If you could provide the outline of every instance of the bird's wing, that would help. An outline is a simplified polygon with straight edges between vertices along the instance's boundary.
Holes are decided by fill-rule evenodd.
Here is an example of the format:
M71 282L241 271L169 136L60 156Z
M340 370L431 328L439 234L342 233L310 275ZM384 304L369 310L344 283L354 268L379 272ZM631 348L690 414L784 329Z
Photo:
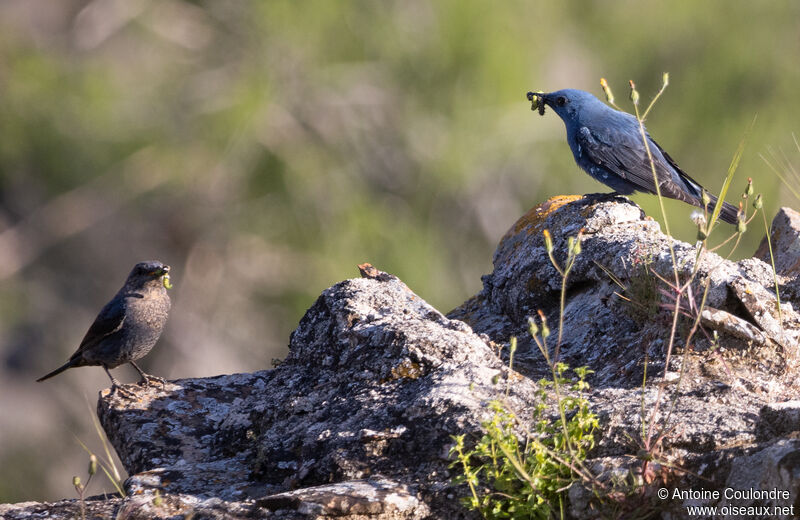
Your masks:
M605 127L598 130L590 130L586 127L581 127L576 134L576 142L590 160L625 179L635 186L637 190L655 193L655 186L649 157L642 141L640 133L629 128L627 132L611 127ZM705 189L681 169L677 163L646 133L659 181L661 194L667 197L683 201L702 208L702 193ZM738 219L738 208L725 202L721 211L721 218L728 223L736 223ZM709 209L713 208L717 200L713 194L709 194L710 202Z
M625 179L635 185L638 190L655 194L655 186L650 162L638 131L634 136L630 133L607 128L599 130L591 130L585 126L578 129L576 137L577 143L589 159L593 162L604 167L611 172ZM663 179L664 167L654 156L658 178Z
M704 188L677 165L677 164L661 146L650 137L650 142L655 145L668 163L678 174L687 185L696 192L696 196L699 200L702 196L702 192Z
M702 194L705 190L710 198L709 210L713 210L717 203L718 197L710 193L678 166L675 162L652 138L651 141L659 150L667 162L671 165L683 182L695 195L698 201L702 200ZM724 221L731 224L736 224L739 219L739 209L735 206L724 201L720 214L720 218ZM697 204L699 208L702 205Z
M77 356L81 353L97 344L106 337L118 331L122 328L126 314L126 307L125 298L120 298L116 297L103 307L93 323L85 335L77 351L73 356Z

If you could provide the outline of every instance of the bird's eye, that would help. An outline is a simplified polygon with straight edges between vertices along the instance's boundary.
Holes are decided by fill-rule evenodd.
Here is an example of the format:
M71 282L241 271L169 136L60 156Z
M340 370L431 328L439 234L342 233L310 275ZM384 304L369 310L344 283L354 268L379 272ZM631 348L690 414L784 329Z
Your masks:
M563 96L559 96L556 101L556 104L559 106L563 106L567 103L567 99Z

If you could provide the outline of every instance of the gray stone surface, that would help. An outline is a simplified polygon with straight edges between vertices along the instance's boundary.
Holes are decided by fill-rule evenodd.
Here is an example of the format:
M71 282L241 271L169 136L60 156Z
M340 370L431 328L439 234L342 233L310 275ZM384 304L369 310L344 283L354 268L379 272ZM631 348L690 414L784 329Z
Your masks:
M800 438L800 400L769 403L762 407L759 415L758 434L761 439L769 439L781 436L786 436L793 435Z
M726 487L731 498L723 499L723 503L739 506L785 507L794 505L794 514L781 515L786 518L800 518L800 440L782 439L754 453L737 457L733 461ZM768 492L773 491L788 491L788 498L763 496L754 492ZM737 516L728 514L726 518L734 518Z
M722 489L726 486L787 486L798 497L797 397L800 391L796 368L800 319L793 309L800 303L788 290L778 315L771 266L755 258L731 263L710 252L698 257L693 245L672 241L684 277L695 267L699 274L691 295L699 301L704 279L710 281L701 327L688 349L684 339L690 320L682 320L671 361L664 357L671 318L669 289L651 273L672 279L668 238L633 203L620 196L557 197L530 211L501 240L482 291L446 316L426 303L397 278L366 265L359 266L363 278L344 281L324 291L291 336L289 356L276 368L253 373L172 381L161 387L130 387L136 398L102 392L98 405L100 419L130 476L124 485L130 497L91 502L101 517L137 510L130 518L174 518L193 510L196 518L338 518L363 519L472 518L457 501L466 491L452 484L447 453L455 433L476 441L490 400L501 398L526 426L537 403L536 383L549 369L527 333L527 317L542 312L557 333L561 279L544 251L542 230L550 230L558 259L563 263L566 239L582 230L582 251L568 279L561 358L573 367L586 365L595 370L588 399L602 424L588 466L601 482L637 481L639 492L601 500L582 482L569 488L571 517L596 518L613 511L624 515L656 510L663 518L685 518L685 500L655 500L657 487ZM17 519L48 510L55 519L75 515L75 500L53 504L18 504L0 509L0 516ZM521 338L512 373L508 368L507 344L511 334ZM625 300L629 297L653 300L637 307ZM780 275L780 287L791 287L795 278ZM153 506L154 491L161 493L161 510Z
M362 516L366 518L429 518L430 510L406 488L396 482L385 479L347 481L333 484L309 487L265 497L257 501L257 505L267 510L276 512L293 511L308 515L357 517Z
M782 275L800 275L800 213L788 207L782 207L772 221L770 237L776 271ZM754 256L769 264L771 263L769 245L765 236Z
M667 280L673 280L669 241L655 221L645 218L638 207L625 198L607 195L555 198L533 209L518 221L501 240L494 257L494 272L483 277L485 289L449 315L469 323L476 332L487 334L493 341L502 342L512 335L525 338L518 359L531 375L541 376L547 371L537 348L526 338L527 318L541 309L548 317L552 327L558 320L561 278L547 257L542 232L547 228L553 237L555 258L564 264L567 238L583 230L582 251L568 277L564 335L562 349L566 361L573 365L588 365L599 373L594 386L641 385L641 371L635 368L645 350L657 365L669 324L669 313L655 312L642 319L620 295L630 296L613 281L618 280L628 287L639 287L656 278L650 272L658 273ZM782 301L782 328L778 324L772 267L754 258L732 263L708 251L697 259L695 246L672 240L682 278L687 277L695 267L699 273L692 292L694 302L699 303L703 295L702 281L709 280L704 324L726 335L726 351L743 353L756 340L771 352L761 352L773 368L765 367L763 377L772 380L789 361L796 361L800 318L787 298ZM668 290L665 284L659 283L651 289L656 308L670 303L658 290ZM695 349L703 349L710 345L704 335L698 334Z
M508 374L508 369L493 348L460 321L447 319L395 277L383 274L379 277L347 280L323 292L292 335L289 356L274 370L204 379L174 381L161 388L140 391L134 402L122 395L103 394L97 411L120 457L132 475L126 482L127 493L188 493L200 497L217 497L233 501L258 499L263 506L283 505L303 514L364 514L378 508L367 498L343 500L356 509L347 513L337 498L334 506L320 505L319 492L331 493L329 483L365 481L374 475L384 478L380 493L396 501L381 513L387 518L422 518L433 506L441 515L462 515L458 501L447 495L459 493L450 483L447 452L454 434L479 431L481 421L489 415L485 404L500 395L494 376ZM529 414L536 386L522 377L510 389L507 401L517 409Z
M114 498L94 497L85 501L85 517L90 520L120 519L118 520L183 519L191 518L195 520L208 519L220 520L277 518L252 503L227 502L217 498L201 499L195 496L180 494L170 494L157 498L153 494L128 496L124 499ZM81 503L76 499L49 503L24 502L16 504L0 505L0 518L7 520L26 520L44 518L55 520L75 520L81 518ZM280 516L281 520L294 520L307 519L307 515L287 513Z

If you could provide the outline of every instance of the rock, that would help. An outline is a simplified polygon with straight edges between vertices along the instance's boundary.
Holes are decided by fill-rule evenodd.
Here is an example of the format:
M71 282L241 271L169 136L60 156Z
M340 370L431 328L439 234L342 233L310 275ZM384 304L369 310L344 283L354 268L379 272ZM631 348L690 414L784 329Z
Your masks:
M27 520L33 518L47 518L59 520L72 520L81 516L81 509L79 500L63 500L52 503L26 502L14 504L0 504L0 518L7 520ZM105 500L87 499L85 506L88 513L88 518L96 517L103 518L113 518L116 511L122 499L116 498Z
M157 488L165 492L189 493L204 497L221 497L232 501L252 495L248 461L255 455L254 447L239 443L253 433L250 412L257 413L262 407L263 392L273 373L265 371L251 374L237 374L203 379L181 380L137 391L138 400L132 401L117 393L110 394L105 390L98 404L98 414L130 477L126 483L127 493L140 493ZM265 493L270 489L262 484L254 494Z
M653 354L669 325L669 313L657 312L669 303L660 292L670 290L653 275L674 281L669 239L661 233L657 222L644 217L640 209L626 198L612 195L597 195L580 198L557 197L532 210L518 221L501 240L494 257L494 272L483 277L484 289L448 315L470 324L476 332L487 334L493 341L502 342L514 334L524 339L518 358L528 375L539 377L547 373L546 366L526 333L528 316L535 316L541 309L553 325L558 321L561 277L548 258L542 233L546 228L551 232L556 260L563 265L568 237L575 237L582 230L582 250L568 276L564 335L561 348L567 362L573 366L588 365L598 372L595 386L618 385L640 386L642 373L634 369L643 352ZM697 280L691 293L693 305L698 305L703 295L702 281L709 281L704 317L706 324L729 336L728 348L740 351L756 339L775 352L765 355L776 365L763 374L769 379L782 371L781 366L796 358L800 318L786 299L782 303L782 329L778 323L771 266L755 259L731 262L707 251L697 260L695 247L672 239L680 276L685 279L697 268ZM698 338L698 348L707 348L709 344L703 336ZM628 304L620 295L640 301Z
M123 499L117 497L107 498L100 496L90 498L85 500L85 517L92 520L117 518L129 520L162 520L184 518L225 520L244 519L262 519L273 518L264 510L254 505L235 502L226 502L216 498L202 500L193 496L178 494L169 494L157 499L153 494L129 496ZM81 517L81 506L78 499L60 501L55 503L41 503L29 502L7 505L0 505L0 518L7 520L28 520L32 518L46 518L54 520L74 520ZM294 514L279 517L283 520L298 520L308 518L308 515Z
M128 386L137 398L101 392L97 414L130 476L124 486L129 497L86 502L99 516L139 515L150 518L172 518L194 510L199 517L398 519L478 518L459 503L467 490L453 484L448 453L456 434L473 443L483 434L481 423L492 415L487 403L498 398L520 419L520 432L532 429L533 410L539 403L537 379L550 376L550 369L528 333L528 316L545 317L553 333L547 343L552 356L558 331L562 279L546 252L542 233L546 228L552 237L554 258L563 266L568 238L580 235L582 249L567 277L560 359L573 367L587 366L594 370L586 397L600 420L597 444L586 463L596 481L576 481L568 491L568 514L573 518L597 518L612 513L660 512L663 518L686 518L687 499L656 499L657 488L724 490L726 486L785 487L792 497L771 502L741 500L743 505L792 506L799 489L796 400L800 384L795 372L800 328L796 296L782 294L779 314L771 266L756 258L732 262L669 238L627 198L610 195L554 198L528 212L502 239L495 254L493 272L483 277L483 290L446 316L426 303L397 278L365 263L358 267L363 278L343 281L324 291L291 336L289 357L273 370L176 381L150 387ZM668 349L675 297L670 244L678 262L681 281L697 271L696 281L680 301L684 312L673 347ZM47 510L57 517L75 516L75 500L51 504L17 504L0 510L7 519ZM511 372L506 345L513 334L520 339ZM685 337L696 319L699 327L688 345ZM595 486L604 485L612 494L599 499ZM706 500L697 503L720 506L734 502ZM781 287L791 287L792 280L780 276ZM153 506L156 490L161 504Z
M731 470L721 502L725 504L742 507L756 507L769 509L768 517L783 517L788 518L800 516L800 444L800 440L791 440L783 439L753 454L738 457L733 460ZM776 507L785 512L778 513ZM732 518L737 515L727 515Z
M800 436L800 400L789 401L774 403L769 403L761 407L758 428L759 439L766 440L781 436L786 436L793 434L795 437Z
M430 513L429 509L403 486L395 482L383 479L356 480L327 485L309 487L265 497L256 501L257 505L270 511L296 511L307 515L360 517L371 518L427 518Z
M289 356L275 370L194 380L181 380L148 389L138 389L135 402L120 394L103 394L98 406L99 416L122 461L131 474L125 485L127 493L187 493L200 497L219 497L229 501L258 499L262 507L288 509L305 514L374 514L373 518L422 518L434 507L445 516L464 514L458 502L445 496L456 491L450 483L448 449L455 434L480 431L480 421L489 416L485 403L501 394L492 379L509 371L490 346L461 321L448 319L417 296L396 277L385 275L344 281L325 291L291 336ZM511 386L507 400L520 410L530 413L537 385L524 378Z
M781 275L788 276L800 276L800 213L788 207L782 207L773 219L771 226L770 238L775 265L776 272ZM772 263L766 235L762 240L754 256L768 264Z

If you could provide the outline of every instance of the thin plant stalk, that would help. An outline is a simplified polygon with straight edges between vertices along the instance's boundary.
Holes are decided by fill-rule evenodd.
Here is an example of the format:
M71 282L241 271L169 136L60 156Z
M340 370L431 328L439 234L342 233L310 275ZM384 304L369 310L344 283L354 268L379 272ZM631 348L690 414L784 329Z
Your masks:
M703 252L707 246L707 238L703 240L695 259L695 263L690 276L684 284L680 283L679 268L672 239L668 241L674 279L675 305L663 370L668 371L674 346L682 300L685 292L691 285L696 277ZM639 110L639 95L632 80L630 84L631 88L631 97L639 126L640 136L644 145L651 168L657 197L664 222L665 233L672 238L663 198L658 180L655 164L644 127L644 120L668 84L668 75L664 74L662 86L642 115ZM724 200L742 155L747 135L755 122L755 118L747 133L740 143L730 165L724 182L707 227L707 236L714 227L719 217ZM646 448L650 448L658 418L661 399L666 385L662 383L659 388L643 441ZM697 328L702 310L702 305L697 311L697 319L692 331L692 337ZM682 365L679 385L686 368ZM667 418L671 416L675 401L674 400ZM707 286L704 292L703 306L707 292ZM665 423L662 432L666 430L668 423ZM739 239L742 233L737 233ZM687 351L689 340L687 339ZM734 248L738 243L738 238ZM684 355L684 365L686 360Z
M783 323L778 281L777 278L777 274L771 241L771 229L767 222L766 215L762 210L763 223L765 228L766 238L770 255L770 259L773 273L773 280L775 288L778 315L780 327L781 327L782 335L786 335L783 328ZM784 342L785 338L783 338Z

